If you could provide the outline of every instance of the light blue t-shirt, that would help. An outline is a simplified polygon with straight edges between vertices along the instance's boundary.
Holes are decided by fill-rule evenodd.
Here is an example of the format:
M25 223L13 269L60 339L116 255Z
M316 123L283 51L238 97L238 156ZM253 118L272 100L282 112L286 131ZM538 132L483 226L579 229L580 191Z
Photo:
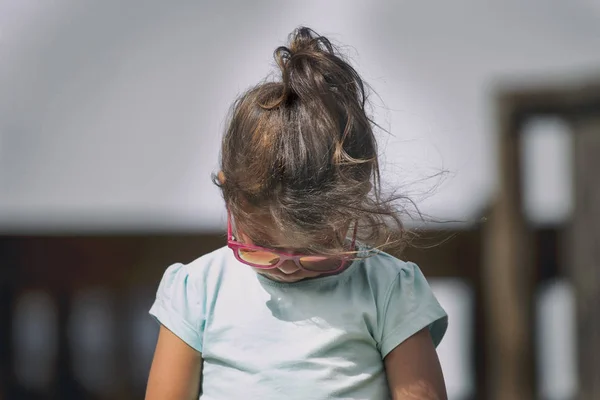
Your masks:
M354 262L340 274L292 283L278 283L256 273L249 267L236 260L230 249L224 247L200 258L187 265L175 264L168 268L160 284L155 302L150 312L158 321L192 347L202 353L204 360L202 398L212 400L257 399L366 399L371 400L390 399L383 361L388 353L405 340L425 327L429 327L435 346L439 344L447 329L447 315L434 296L422 273L415 264L401 261L383 252Z

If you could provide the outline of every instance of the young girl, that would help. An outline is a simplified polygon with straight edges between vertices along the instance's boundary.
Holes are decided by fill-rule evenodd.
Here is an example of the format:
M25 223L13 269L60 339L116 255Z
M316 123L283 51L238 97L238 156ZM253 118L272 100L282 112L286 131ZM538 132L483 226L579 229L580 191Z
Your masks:
M376 142L372 122L365 112L366 92L361 78L327 39L302 26L291 35L289 46L277 48L274 55L281 72L281 80L264 82L246 92L235 102L222 146L221 170L214 179L222 190L228 213L228 245L186 265L174 264L166 270L150 313L160 322L161 326L145 399L269 399L446 399L445 385L435 349L447 329L447 315L436 300L419 268L381 251L383 245L401 245L404 230L391 201L380 196Z

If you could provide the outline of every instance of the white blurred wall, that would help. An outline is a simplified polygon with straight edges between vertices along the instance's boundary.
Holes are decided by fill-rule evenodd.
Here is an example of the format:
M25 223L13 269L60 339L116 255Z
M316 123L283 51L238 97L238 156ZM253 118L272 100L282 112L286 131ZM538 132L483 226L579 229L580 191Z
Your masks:
M360 72L384 100L387 110L379 109L380 122L395 135L381 138L388 183L405 185L426 213L442 218L473 219L493 194L496 181L494 116L490 94L498 79L553 79L591 72L600 66L600 13L587 2L472 2L346 1L254 2L153 1L0 0L0 226L3 230L52 229L222 229L223 211L220 195L209 179L216 168L224 117L233 98L272 70L271 53L294 27L303 23L348 46ZM436 181L414 184L419 179L445 168L452 173L429 199L419 195Z

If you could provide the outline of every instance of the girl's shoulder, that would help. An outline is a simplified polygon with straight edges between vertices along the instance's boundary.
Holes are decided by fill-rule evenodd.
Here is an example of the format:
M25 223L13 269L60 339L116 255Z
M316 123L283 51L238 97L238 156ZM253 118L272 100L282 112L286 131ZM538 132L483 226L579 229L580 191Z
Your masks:
M387 354L400 343L427 326L436 346L440 343L446 331L448 323L448 316L436 298L425 276L419 267L413 262L401 260L380 250L364 258L362 262L362 279L366 280L377 305L380 330L379 342L380 350L383 356Z
M195 278L204 277L212 273L218 273L228 266L231 261L231 250L225 246L205 254L186 264L185 263L185 268L191 276Z
M188 263L174 263L167 267L160 282L158 290L158 296L164 296L174 292L187 292L191 294L194 292L205 293L207 289L220 281L225 271L229 268L231 261L229 248L223 247L206 254Z
M218 249L199 258L187 264L177 263L170 265L165 271L157 289L156 299L149 313L154 316L158 321L196 350L202 353L203 347L203 328L208 306L207 295L215 291L210 287L219 282L219 277L227 261L227 254L226 249Z
M414 279L416 275L422 275L420 268L413 262L400 259L390 254L380 250L368 248L362 248L360 255L361 272L370 283L388 286L396 280L401 280L405 281Z

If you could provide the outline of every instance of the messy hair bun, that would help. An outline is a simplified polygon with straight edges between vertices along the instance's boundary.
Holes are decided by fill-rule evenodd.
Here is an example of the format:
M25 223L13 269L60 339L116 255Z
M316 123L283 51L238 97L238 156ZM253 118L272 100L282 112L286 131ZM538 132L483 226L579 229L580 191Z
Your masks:
M280 79L265 81L245 92L233 105L222 147L221 168L224 179L214 179L221 188L230 213L246 234L257 242L265 242L274 226L301 247L321 252L339 250L340 241L334 240L336 233L345 231L353 222L358 223L360 240L376 246L403 245L404 230L399 216L390 199L383 199L380 189L376 139L373 130L374 125L366 111L367 96L363 80L328 39L305 27L300 27L291 34L288 45L278 47L273 54L281 75Z
M355 100L359 100L359 104L364 105L364 89L362 81L356 71L335 52L335 48L327 38L318 35L309 28L301 27L295 31L288 47L282 46L275 50L274 57L281 71L282 85L282 94L281 101L297 98L301 101L308 103L326 100L332 96L323 96L333 90L340 96L350 95ZM337 91L340 86L344 87L344 91Z

